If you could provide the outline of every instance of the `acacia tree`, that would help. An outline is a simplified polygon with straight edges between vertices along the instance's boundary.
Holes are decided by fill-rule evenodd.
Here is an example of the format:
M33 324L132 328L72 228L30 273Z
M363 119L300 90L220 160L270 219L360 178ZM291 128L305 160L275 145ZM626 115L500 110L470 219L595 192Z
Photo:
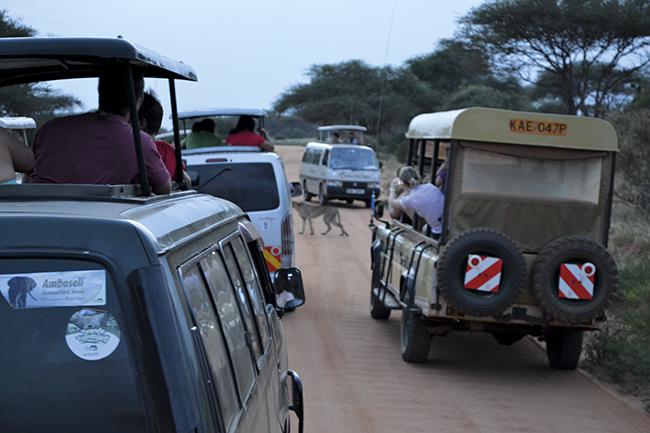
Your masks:
M533 82L543 73L543 79L536 83L544 86L561 101L561 108L565 113L602 116L615 96L628 85L635 82L650 62L648 51L650 44L650 0L491 0L473 9L460 21L463 26L462 34L472 43L479 44L489 52L494 64L520 73L523 78Z
M56 112L69 110L79 106L80 102L75 98L59 91L46 84L36 83L38 84L26 84L0 88L0 115L22 115L34 117L39 125L53 117ZM10 17L6 10L0 10L0 37L31 37L36 35L36 30Z

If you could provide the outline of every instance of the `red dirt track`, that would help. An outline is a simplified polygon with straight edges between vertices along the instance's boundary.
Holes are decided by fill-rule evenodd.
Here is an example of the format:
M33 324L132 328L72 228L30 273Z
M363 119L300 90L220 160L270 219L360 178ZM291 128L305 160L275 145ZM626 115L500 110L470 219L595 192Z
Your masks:
M487 334L458 333L433 338L428 363L417 365L407 364L401 360L399 346L399 311L394 311L388 321L372 320L368 311L370 278L369 261L370 232L368 228L369 212L360 201L351 206L335 200L332 204L340 209L342 222L351 237L340 237L338 228L334 227L327 236L322 236L325 226L320 218L313 222L315 235L298 235L303 222L294 211L294 219L297 243L297 264L302 271L307 297L306 305L295 312L287 314L282 320L288 342L290 367L298 371L304 382L306 432L315 433L415 433L419 432L454 433L522 433L633 433L650 432L650 417L640 406L615 396L578 371L570 372L552 370L548 365L545 354L533 340L526 339L509 347L499 345ZM284 160L290 181L297 181L303 148L286 146L277 148Z

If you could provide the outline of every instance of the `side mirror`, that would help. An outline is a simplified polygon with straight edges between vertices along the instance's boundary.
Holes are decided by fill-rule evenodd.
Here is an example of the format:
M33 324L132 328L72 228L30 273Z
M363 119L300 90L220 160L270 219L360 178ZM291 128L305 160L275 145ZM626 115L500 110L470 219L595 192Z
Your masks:
M292 311L305 303L305 295L301 273L298 268L283 268L276 271L274 275L274 286L276 297L276 306L286 311Z
M374 218L379 219L383 218L384 214L384 202L382 201L377 201L374 208L373 213Z
M291 196L292 198L302 196L303 192L302 186L300 182L291 182L290 185Z
M379 161L378 164L379 164L379 168L381 169L383 168L383 164L382 161Z
M200 182L200 177L197 171L187 171L187 173L189 176L191 180L191 186L194 187L199 186Z

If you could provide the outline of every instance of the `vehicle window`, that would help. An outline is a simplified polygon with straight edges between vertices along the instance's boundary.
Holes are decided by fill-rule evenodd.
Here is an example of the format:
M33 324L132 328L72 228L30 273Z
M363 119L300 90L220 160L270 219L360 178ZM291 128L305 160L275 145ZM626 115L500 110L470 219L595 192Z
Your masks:
M599 202L602 164L602 158L563 160L550 160L519 157L472 149L465 149L461 193L466 194L480 194L513 197L524 199L538 199L585 202L595 204Z
M264 300L261 289L261 284L260 279L243 242L239 237L232 242L232 246L239 265L242 272L248 294L252 303L261 337L264 348L270 339L269 327L265 313Z
M45 432L54 430L70 432L89 430L105 433L120 431L147 432L146 422L137 379L139 375L129 345L130 335L123 316L123 308L118 299L115 284L109 272L100 265L84 261L44 259L1 259L0 264L0 382L0 412L12 417L0 417L0 429L4 432ZM93 287L100 287L101 297L70 302L67 294L74 283L79 291L80 278L87 280L90 274L94 280ZM15 284L30 280L35 283L24 286ZM20 279L9 283L17 275Z
M329 149L326 149L324 152L323 159L322 157L321 165L326 166L327 166L329 155Z
M317 165L320 163L320 159L323 152L323 150L321 149L317 149L314 156L314 161L313 163Z
M302 161L303 163L307 163L309 159L310 149L306 149L303 154Z
M263 350L260 336L254 316L250 301L246 292L242 278L230 244L227 244L223 250L226 267L231 271L229 273L236 292L246 329L250 338L252 350L256 360L261 357Z
M255 373L252 355L248 345L248 340L237 302L236 296L223 263L218 254L214 253L201 260L201 267L203 271L211 293L216 305L218 314L222 324L225 337L235 371L237 385L243 401L247 397L252 387Z
M220 164L208 164L189 166L188 170L197 171L201 182L198 191L231 201L236 204L246 212L270 210L278 208L280 203L277 182L272 163L230 163Z
M378 162L375 153L371 149L363 148L346 148L334 147L331 152L330 161L329 165L331 169L342 169L373 170L378 168Z
M212 382L215 386L218 400L223 421L227 431L237 412L241 407L234 382L233 371L229 358L222 332L214 307L197 265L190 269L183 272L183 284L185 293L192 312L194 324L198 328L212 374Z

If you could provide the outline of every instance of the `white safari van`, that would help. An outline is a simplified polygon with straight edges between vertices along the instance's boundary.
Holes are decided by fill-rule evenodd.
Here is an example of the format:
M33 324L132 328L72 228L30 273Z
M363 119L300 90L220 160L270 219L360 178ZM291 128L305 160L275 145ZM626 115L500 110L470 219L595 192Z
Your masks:
M354 125L332 125L319 127L320 141L308 143L303 156L300 174L300 180L305 200L309 201L313 196L317 196L321 205L326 205L330 199L342 199L350 203L356 200L360 200L370 207L373 194L376 199L380 192L380 165L373 149L363 144L363 134L367 128Z
M293 267L295 262L294 238L291 208L291 190L299 195L301 191L292 189L287 179L282 161L275 153L260 151L258 147L236 146L220 146L183 150L183 158L195 189L199 192L228 200L238 205L243 211L247 212L252 222L261 234L265 245L264 256L268 270L273 275L277 269Z

